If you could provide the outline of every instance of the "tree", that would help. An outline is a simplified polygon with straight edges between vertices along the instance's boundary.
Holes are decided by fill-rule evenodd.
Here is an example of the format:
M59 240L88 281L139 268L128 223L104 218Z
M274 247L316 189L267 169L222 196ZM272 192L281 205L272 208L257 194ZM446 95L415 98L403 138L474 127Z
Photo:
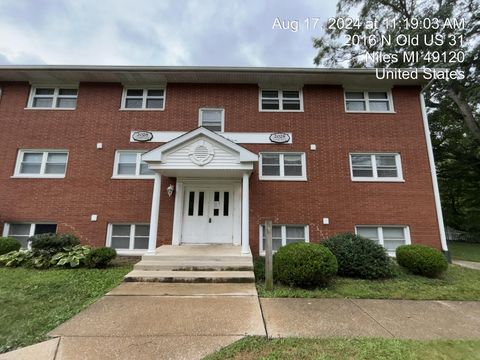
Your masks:
M314 60L316 65L335 66L345 65L351 67L391 67L395 68L432 67L463 71L466 77L462 80L454 79L434 81L427 91L427 106L438 109L447 98L450 104L455 105L474 141L480 143L480 38L480 3L475 0L338 0L336 19L348 17L348 12L355 8L359 8L359 18L363 23L376 20L378 27L364 27L358 28L354 26L349 29L325 26L326 30L323 36L313 39L314 47L318 49L318 53ZM430 57L421 58L415 62L399 57L397 62L392 62L387 59L372 59L367 57L366 53L382 52L400 55L408 51L414 51L424 55L428 51L448 54L446 61L432 62ZM345 36L359 35L363 40L373 36L378 39L382 35L390 36L394 39L400 34L413 36L420 35L418 44L399 45L394 40L390 44L383 42L361 42L353 47L342 43ZM438 29L426 26L422 28L412 27L413 21L427 24L433 19L439 19L441 24L453 18L460 20L464 19L464 27L442 27ZM449 40L439 45L427 45L425 39L440 32L446 39L463 39L453 44ZM463 62L448 62L453 53L466 55ZM386 25L394 18L396 27ZM405 28L407 23L411 24L410 28Z

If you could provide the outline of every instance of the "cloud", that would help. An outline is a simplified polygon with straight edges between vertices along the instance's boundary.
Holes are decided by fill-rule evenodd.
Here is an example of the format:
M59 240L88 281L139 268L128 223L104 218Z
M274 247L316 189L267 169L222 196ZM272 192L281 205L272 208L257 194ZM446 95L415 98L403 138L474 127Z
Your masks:
M317 1L243 0L165 0L161 1L91 0L76 1L44 0L16 1L0 0L0 63L27 64L81 64L124 65L257 66L311 66L315 53L310 38L319 33L319 29L306 29L305 18L321 17L323 22L335 13L335 4ZM298 20L300 27L299 32L271 28L276 17L286 21Z

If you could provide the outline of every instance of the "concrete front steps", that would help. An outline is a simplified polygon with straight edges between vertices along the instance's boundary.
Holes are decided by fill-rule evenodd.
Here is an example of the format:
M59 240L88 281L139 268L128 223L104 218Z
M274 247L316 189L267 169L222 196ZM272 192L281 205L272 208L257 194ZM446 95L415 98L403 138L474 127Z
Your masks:
M153 282L176 283L254 283L253 262L251 255L242 255L240 246L224 245L183 245L181 246L162 246L156 249L155 254L145 254L140 262L134 265L134 270L125 276L124 281L129 282Z

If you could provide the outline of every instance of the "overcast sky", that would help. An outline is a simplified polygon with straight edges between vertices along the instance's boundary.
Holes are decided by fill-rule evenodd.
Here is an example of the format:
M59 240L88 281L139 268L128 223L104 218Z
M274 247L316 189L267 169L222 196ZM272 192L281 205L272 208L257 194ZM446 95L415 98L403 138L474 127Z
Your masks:
M322 23L335 14L335 1L306 0L89 0L0 0L0 64L80 64L103 65L251 66L289 66L312 67L315 54L311 38L321 33L321 29L306 29L305 18L319 17ZM297 32L272 28L277 17L282 20L299 20L300 24Z

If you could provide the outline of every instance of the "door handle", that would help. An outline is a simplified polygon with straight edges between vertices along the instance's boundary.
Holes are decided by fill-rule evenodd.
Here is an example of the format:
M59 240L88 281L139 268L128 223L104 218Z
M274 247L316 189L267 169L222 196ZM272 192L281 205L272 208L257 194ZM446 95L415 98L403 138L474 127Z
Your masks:
M210 217L209 219L209 223L211 223L212 219Z

